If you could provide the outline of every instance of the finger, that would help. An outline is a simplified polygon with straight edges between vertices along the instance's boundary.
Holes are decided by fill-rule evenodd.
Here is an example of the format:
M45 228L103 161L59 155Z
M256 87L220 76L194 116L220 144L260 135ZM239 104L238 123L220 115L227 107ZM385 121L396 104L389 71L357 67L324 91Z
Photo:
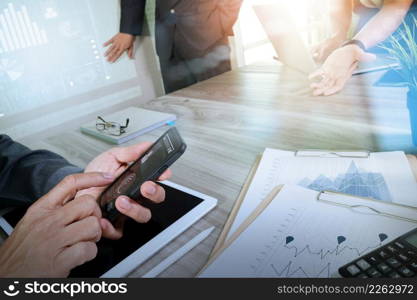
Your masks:
M52 207L61 206L76 195L77 192L81 190L86 189L93 187L100 187L105 186L111 183L115 179L112 174L93 172L92 173L74 174L66 177L54 188L47 194L38 201L43 205L46 205Z
M140 223L144 223L148 222L151 218L151 212L149 209L142 206L137 203L131 199L125 196L120 196L116 201L116 208L123 214L133 219L137 222Z
M114 38L113 38L109 40L103 44L103 48L104 47L110 46L109 45L114 43Z
M129 163L136 160L149 149L152 145L152 143L148 142L144 142L138 144L127 147L124 147L114 148L110 150L109 149L109 153L116 158L116 160L120 163Z
M320 48L320 45L315 45L311 47L311 55L312 53L313 57L316 52L317 54Z
M158 181L163 181L168 180L171 176L172 178L172 171L169 169L167 169L158 179Z
M64 228L61 238L62 238L62 245L66 247L76 244L80 242L85 242L89 241L94 242L98 242L102 235L102 230L100 222L100 218L94 216L90 216L69 225Z
M76 221L80 220L89 216L94 216L97 218L101 218L102 216L100 208L95 198L87 194L86 194L79 197L72 201L68 202L65 206L60 209L58 213L61 218L62 222L66 225L70 224Z
M316 62L321 62L323 58L324 51L323 51L322 47L316 46L318 47L313 47L312 52L313 57Z
M123 50L119 47L115 47L108 56L110 61L114 61L116 57L122 55L118 53L122 53Z
M345 84L339 83L337 83L337 84L327 90L323 93L325 97L326 96L329 96L335 94L339 92L343 89L344 85Z
M112 45L112 46L107 49L104 55L106 57L107 57L117 49L115 44Z
M116 61L121 55L123 51L121 50L116 49L114 50L108 55L107 60L112 63ZM120 55L119 53L120 51Z
M146 198L150 200L155 203L160 203L164 201L165 199L165 190L159 185L153 182L149 181L142 184L141 189L141 194Z
M119 221L115 226L108 220L104 218L100 219L100 223L102 230L102 236L108 239L114 240L118 240L119 239L123 236L123 231L124 223L126 219L127 218L123 217L118 219Z
M314 96L320 96L325 94L325 92L335 84L335 80L331 80L325 85L323 85L315 89L313 93Z
M324 91L323 89L315 89L313 92L313 96L322 96Z
M130 59L134 59L134 47L133 46L129 48L128 51L128 56Z
M325 52L322 48L318 53L317 60L317 62L321 62L320 63L324 61L326 57L325 56Z
M325 74L324 70L321 68L319 69L314 72L310 74L308 78L311 80L316 78L321 77Z
M109 55L109 61L113 63L117 61L121 56L125 50L122 49L118 49L118 50Z
M80 242L64 249L56 258L55 262L55 266L60 269L63 276L68 276L70 271L74 268L83 264L95 258L97 254L98 250L96 244L92 242Z
M333 95L334 94L339 92L343 89L347 82L351 77L354 71L358 65L358 62L354 63L356 64L353 64L350 70L348 75L345 77L344 77L337 79L333 87L328 90L325 92L325 96Z
M327 75L323 80L321 83L321 84L323 88L327 88L333 86L336 80L335 79L332 75Z
M320 52L314 52L313 54L313 58L316 63L320 62L321 56L320 57Z
M332 84L335 80L330 76L325 76L327 77L323 77L323 79L319 82L315 82L310 85L312 89L323 89L332 85Z

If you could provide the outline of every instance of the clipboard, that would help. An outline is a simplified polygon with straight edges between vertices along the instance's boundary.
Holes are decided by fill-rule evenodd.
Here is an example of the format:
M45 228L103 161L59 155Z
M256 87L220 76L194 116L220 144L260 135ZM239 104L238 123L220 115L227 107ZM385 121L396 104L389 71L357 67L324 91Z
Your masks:
M318 193L315 201L331 205L346 208L352 210L359 210L361 209L377 215L395 219L417 224L417 208L401 204L394 203L388 202L383 202L376 200L368 198L361 197L344 194L336 192L323 191ZM345 198L364 200L368 203L366 205L362 204L343 203L343 201L339 201L341 196ZM393 210L398 212L394 214L392 210L380 209L376 209L375 204L379 205L384 204L382 205L395 209ZM413 211L412 216L410 216L410 211Z
M285 185L279 185L272 190L268 195L257 207L244 221L232 235L228 240L224 242L210 258L198 274L199 275L212 263L217 259L222 252L235 242L235 241L256 219L269 205L277 196ZM405 218L401 216L387 213L382 213L378 211L374 210L377 214L385 217L397 219L417 224L417 218L412 219L410 218ZM389 205L406 210L413 210L412 214L417 216L417 208L408 206L389 203L384 203L384 205L391 206ZM326 203L329 205L333 205L340 206L335 202L321 199L321 195L330 192L317 192L317 196L316 200L319 202ZM372 201L376 203L381 203L380 201L338 193L332 193L336 195L342 195L354 199L360 199L368 201ZM366 207L372 210L372 205L366 206ZM347 205L339 205L348 208L351 208Z
M209 260L210 261L225 244L226 238L228 234L244 199L253 179L258 168L263 155L259 154L256 159L248 175L240 193L223 228L215 245L211 253ZM322 155L323 153L327 153L327 156L323 156L326 157L351 157L356 158L360 157L365 158L369 158L371 152L367 151L342 151L312 150L298 150L294 152L294 155L299 157L301 156L306 157L307 155L310 157L323 157ZM417 182L417 157L413 155L406 155L410 165L412 171ZM230 236L230 240L232 239L234 235ZM273 199L269 199L268 203ZM269 197L265 199L267 201Z

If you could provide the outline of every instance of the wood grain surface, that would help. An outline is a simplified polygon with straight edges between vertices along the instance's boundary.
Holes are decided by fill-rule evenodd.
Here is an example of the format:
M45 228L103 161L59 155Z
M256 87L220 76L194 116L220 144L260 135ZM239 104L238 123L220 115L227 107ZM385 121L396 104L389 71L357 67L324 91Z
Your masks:
M220 199L218 207L144 264L136 269L130 276L137 277L146 272L202 230L214 225L216 229L210 237L161 274L162 277L194 277L206 262L256 157L267 147L279 148L284 150L313 149L385 151L403 150L409 153L416 153L416 146L412 144L409 116L407 108L407 90L402 88L376 88L371 86L383 73L375 73L354 77L342 93L329 97L312 97L305 77L270 60L235 70L140 106L149 109L177 114L178 118L177 126L188 145L187 153L173 166L173 181ZM78 128L84 119L77 123L72 122L25 139L21 141L34 149L44 148L57 152L77 165L84 166L94 157L112 146L80 133ZM147 140L154 141L167 129L161 128L137 139L129 144ZM125 106L131 105L134 100L130 99ZM122 109L121 104L114 109Z

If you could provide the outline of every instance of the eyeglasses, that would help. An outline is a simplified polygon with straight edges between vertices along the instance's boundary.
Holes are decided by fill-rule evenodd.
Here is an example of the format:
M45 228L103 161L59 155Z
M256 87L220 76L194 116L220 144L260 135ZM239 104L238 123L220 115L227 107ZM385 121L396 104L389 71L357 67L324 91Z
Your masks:
M124 126L119 123L115 122L111 122L105 121L102 117L98 116L97 118L96 125L96 129L101 132L105 131L106 132L111 135L116 136L120 136L125 133L130 121L129 118L127 118Z

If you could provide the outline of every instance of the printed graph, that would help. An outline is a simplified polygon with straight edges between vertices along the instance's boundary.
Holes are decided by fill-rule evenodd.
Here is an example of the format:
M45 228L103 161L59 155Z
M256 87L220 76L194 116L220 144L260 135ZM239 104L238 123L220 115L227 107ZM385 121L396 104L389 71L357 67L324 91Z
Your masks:
M40 28L36 22L32 21L27 8L25 5L21 5L20 9L16 9L12 3L9 3L6 8L0 11L0 53L6 53L28 48L44 45L48 43L48 38L45 30Z
M380 233L378 236L380 242L372 246L370 246L364 249L360 249L348 246L348 239L344 236L339 236L336 238L337 244L334 249L324 249L314 250L308 245L302 248L291 245L296 238L292 236L286 236L284 248L293 252L294 259L302 255L310 256L313 260L318 258L323 261L329 256L339 256L344 254L344 252L352 252L355 256L359 257L368 252L381 246L384 241L388 238L388 235L384 233ZM273 263L270 264L270 266L277 277L301 277L312 278L331 277L331 262L326 262L322 269L318 269L318 271L311 274L301 266L296 267L296 261L290 260L287 264L280 268Z
M254 276L259 277L309 278L330 278L338 268L348 262L382 246L389 238L390 234L383 231L376 231L368 236L369 241L362 243L359 247L357 235L351 234L339 234L323 236L320 229L326 225L315 224L310 226L310 230L305 229L300 234L299 227L304 228L303 219L311 213L298 208L291 208L283 220L277 227L270 240L258 254L250 266ZM340 229L335 230L345 231L342 226L334 224ZM323 241L317 244L317 240ZM337 222L335 219L330 222Z
M352 161L346 173L339 174L333 179L324 175L320 175L314 179L305 178L298 183L300 186L317 191L327 191L338 192L350 195L375 199L388 202L392 202L392 198L384 177L381 173L372 172L368 172L357 167L354 161Z

